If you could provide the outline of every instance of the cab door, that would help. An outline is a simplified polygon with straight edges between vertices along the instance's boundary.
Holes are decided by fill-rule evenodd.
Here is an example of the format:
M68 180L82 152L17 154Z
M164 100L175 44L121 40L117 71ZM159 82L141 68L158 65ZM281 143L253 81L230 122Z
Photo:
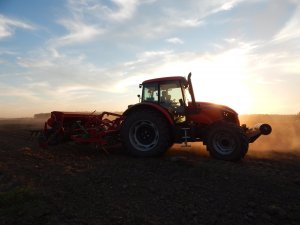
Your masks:
M181 81L169 81L167 82L162 82L160 83L159 94L159 104L163 107L167 109L174 117L174 121L180 120L180 122L185 115L185 104L183 92L180 82Z

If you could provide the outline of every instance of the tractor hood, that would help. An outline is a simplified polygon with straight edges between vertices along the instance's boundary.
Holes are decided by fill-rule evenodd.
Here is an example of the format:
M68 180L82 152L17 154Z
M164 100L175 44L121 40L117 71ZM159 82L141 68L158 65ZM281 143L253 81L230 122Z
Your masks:
M233 114L238 115L238 113L236 111L229 107L228 106L216 104L208 102L196 102L197 108L207 110L221 110L229 112Z
M196 107L196 111L192 110L194 109L192 102L189 102L189 107L193 113L192 112L189 116L189 120L194 121L199 123L210 124L219 121L225 121L232 122L238 125L240 125L237 112L230 108L226 106L207 102L197 102L195 103Z

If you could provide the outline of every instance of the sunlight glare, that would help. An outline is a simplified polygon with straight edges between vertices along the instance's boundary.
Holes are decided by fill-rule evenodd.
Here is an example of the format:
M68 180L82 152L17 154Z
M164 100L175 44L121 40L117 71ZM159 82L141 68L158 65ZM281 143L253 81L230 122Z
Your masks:
M250 92L247 83L247 58L246 54L245 49L232 49L205 62L204 70L200 74L200 75L194 78L194 86L196 98L202 101L208 101L213 103L226 105L234 109L239 113L246 113L249 109L251 102Z
M184 59L178 60L164 65L155 73L163 74L167 74L187 76L188 72L192 72L192 78L196 101L202 101L215 103L229 106L239 113L247 113L251 106L250 86L247 83L248 78L247 59L247 49L241 48L234 48L217 55L203 55L188 62L184 62Z

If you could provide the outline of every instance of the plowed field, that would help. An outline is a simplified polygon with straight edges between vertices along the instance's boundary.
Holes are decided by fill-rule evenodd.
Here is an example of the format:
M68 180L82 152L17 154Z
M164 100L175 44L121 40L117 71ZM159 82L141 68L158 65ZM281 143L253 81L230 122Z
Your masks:
M120 146L110 149L108 154L101 150L87 145L77 145L68 143L44 150L39 148L34 140L30 140L28 130L37 127L42 127L42 122L31 119L26 120L0 120L0 224L41 224L45 225L74 224L93 224L97 225L114 224L226 224L287 224L296 225L300 224L300 144L294 143L291 148L285 141L293 135L285 132L280 124L269 137L263 137L250 147L249 151L244 160L238 163L225 162L211 159L202 144L192 144L192 148L186 149L182 148L178 145L173 146L164 157L143 159L130 157L125 154ZM296 133L295 138L299 138L297 130L300 126L294 129ZM275 139L276 134L281 138Z

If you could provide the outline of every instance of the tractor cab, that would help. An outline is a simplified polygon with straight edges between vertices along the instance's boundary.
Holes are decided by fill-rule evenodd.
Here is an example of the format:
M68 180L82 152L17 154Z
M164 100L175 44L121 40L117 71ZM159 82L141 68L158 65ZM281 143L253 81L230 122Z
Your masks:
M164 108L173 116L176 122L180 116L181 120L185 117L185 112L188 100L187 99L189 94L187 93L188 81L183 77L167 77L163 78L159 78L145 81L142 84L143 88L141 102L148 102L153 103L159 105Z

